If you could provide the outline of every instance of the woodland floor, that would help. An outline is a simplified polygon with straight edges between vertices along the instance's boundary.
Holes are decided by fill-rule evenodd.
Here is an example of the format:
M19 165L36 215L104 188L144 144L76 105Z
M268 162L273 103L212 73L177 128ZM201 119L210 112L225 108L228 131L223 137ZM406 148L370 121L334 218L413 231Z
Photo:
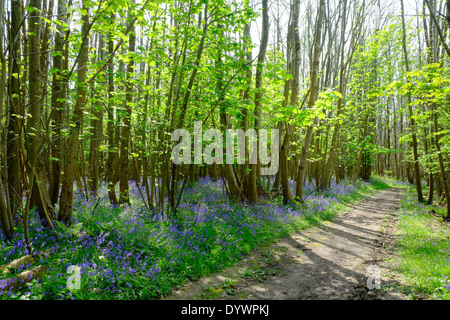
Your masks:
M400 207L400 188L392 188L378 192L370 198L350 207L348 212L340 215L333 220L294 234L272 245L256 249L236 264L218 273L185 284L166 299L181 299L185 300L206 299L223 299L232 300L236 299L299 300L370 300L374 299L385 300L404 300L408 298L398 289L404 286L399 275L395 273L395 259L392 259L395 242L395 232L397 223L397 212ZM367 284L369 266L378 266L381 271L381 289L368 289Z

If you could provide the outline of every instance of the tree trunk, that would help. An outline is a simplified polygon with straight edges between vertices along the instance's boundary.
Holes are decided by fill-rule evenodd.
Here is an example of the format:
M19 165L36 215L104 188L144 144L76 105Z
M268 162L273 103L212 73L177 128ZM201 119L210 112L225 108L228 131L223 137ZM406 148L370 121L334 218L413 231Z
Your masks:
M100 168L100 153L99 149L102 141L103 131L103 106L100 104L95 104L93 107L91 121L91 136L89 152L89 189L96 198L99 184ZM100 39L99 39L97 55L99 56L99 60L103 62L104 56L104 42L102 36L103 35L99 35Z
M318 11L318 17L316 22L314 40L314 50L311 71L311 79L309 96L308 107L309 108L313 107L315 103L318 90L318 76L319 60L321 49L321 45L320 41L321 37L322 23L324 7L325 5L324 0L320 0L320 3ZM300 202L304 202L303 195L303 183L309 149L313 132L313 124L307 127L303 145L302 147L297 178L296 191L296 196ZM317 121L314 119L314 123Z
M262 93L262 83L263 71L269 35L269 31L268 0L262 0L262 29L260 49L257 61L255 77L255 94L254 98L255 104L254 112L255 120L255 126L254 128L258 134L261 127L261 115ZM257 188L262 188L261 184L259 150L259 140L257 137L257 145L256 164L249 164L250 171L249 182L248 186L249 190L249 200L254 203L258 201Z
M439 165L442 181L443 189L447 204L447 209L446 220L450 220L450 190L449 183L447 177L448 177L445 168L444 162L439 141L439 136L434 136L434 143L436 147L436 151L438 155L438 159ZM435 108L432 109L433 113L433 115L434 133L439 132L439 129L437 116Z
M89 20L89 16L87 12L88 9L83 2L83 9L87 13L82 15L82 42L79 55L77 61L77 85L76 87L77 97L75 102L73 115L71 121L70 133L66 141L66 155L64 165L64 170L61 181L62 183L58 220L66 224L70 224L72 218L73 196L73 192L75 172L77 164L77 155L79 148L79 136L84 117L84 112L86 97L86 68L88 56L88 52Z
M336 117L340 116L342 112L342 104L345 91L344 83L345 71L344 57L345 41L345 36L347 9L347 0L343 0L342 5L342 23L341 28L340 51L340 58L339 81L339 89L338 89L342 96L342 98L338 99ZM338 155L337 150L338 138L340 129L340 125L338 121L335 126L330 146L330 154L328 159L325 164L323 171L322 188L328 188L331 182L332 168L335 164Z
M120 188L119 203L130 203L129 192L129 151L131 123L133 96L133 91L132 80L134 72L134 61L131 55L127 68L126 97L125 112L122 117L123 121L123 125L121 129L120 139L120 157L119 164L121 173L119 182ZM129 35L129 47L128 49L129 53L134 53L135 49L135 29L133 23ZM131 19L131 14L128 18Z
M413 156L414 180L416 186L418 202L425 202L423 196L421 183L419 163L418 162L417 141L415 121L413 117L414 116L411 103L412 103L410 94L407 97L408 109L410 120L412 139ZM403 0L400 0L401 4L402 24L402 40L403 38L402 44L404 56L405 64L405 70L407 74L409 71L409 64L406 43L406 35L404 13L404 9Z
M247 87L242 91L242 101L244 106L241 109L241 117L240 122L242 129L246 132L248 128L248 107L250 104L250 92L252 80L252 69L251 65L252 59L252 51L248 50L251 43L250 22L244 26L243 43L243 51L247 53L245 58L246 68ZM249 164L243 164L241 168L242 188L246 198L250 198L249 175L247 169ZM245 142L246 158L249 144L247 138L245 138ZM242 57L242 61L244 61L244 57Z
M9 194L8 190L3 187L3 175L4 177L3 169L5 165L3 161L5 153L4 152L4 129L3 124L4 123L0 122L0 152L2 160L1 159L0 168L1 172L0 177L0 223L2 227L3 233L7 240L11 238L14 231L14 226L13 219L9 205L9 200L8 198ZM3 0L0 4L0 61L1 65L0 88L0 114L5 114L4 107L4 98L5 94L6 82L7 63L5 57L3 53L3 39L4 17L3 13L4 11L4 3Z
M39 36L40 22L39 14L35 11L30 13L30 24L29 29L30 33L29 46L29 105L28 112L30 115L27 122L27 133L30 133L27 137L27 159L29 172L35 172L34 176L29 176L30 185L33 191L29 193L29 197L32 202L38 206L38 211L41 219L46 227L53 228L51 220L55 218L55 214L49 196L46 183L46 176L44 163L44 159L41 155L44 137L41 132L41 117L43 101L42 90L42 77L40 55L40 38ZM29 3L32 7L39 8L41 4L40 0L35 0Z
M9 115L7 141L7 171L9 194L9 204L13 217L14 217L19 207L21 207L22 197L22 190L20 185L21 175L20 170L19 155L20 145L22 138L22 122L21 117L24 113L20 98L21 94L20 90L19 77L20 73L19 66L20 44L21 37L20 37L22 18L21 4L19 0L11 0L11 36L9 40L10 44L9 75Z
M114 107L114 94L115 90L114 81L114 64L113 60L114 48L114 42L111 32L108 36L108 53L109 57L108 70L108 92L107 96L108 98L107 115L108 119L107 124L107 130L108 152L106 162L106 175L108 194L111 205L117 205L118 203L115 188L116 180L116 170L115 165L117 158L117 146L115 142ZM113 13L110 19L114 20L115 17Z
M63 114L64 104L61 100L65 97L66 83L67 79L63 73L63 52L64 48L63 29L61 25L58 23L56 27L59 32L55 32L55 48L58 53L53 56L53 68L54 70L52 82L52 95L51 100L53 111L52 121L53 141L51 148L51 154L52 158L50 171L49 188L50 199L54 206L58 201L60 187L61 165L63 161L63 139L61 135L61 129L63 125ZM58 0L58 20L63 24L66 20L66 0Z

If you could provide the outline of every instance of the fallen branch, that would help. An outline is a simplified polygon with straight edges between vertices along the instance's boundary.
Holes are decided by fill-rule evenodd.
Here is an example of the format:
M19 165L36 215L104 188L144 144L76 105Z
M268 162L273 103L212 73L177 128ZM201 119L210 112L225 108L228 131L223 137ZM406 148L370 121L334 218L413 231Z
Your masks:
M32 281L33 279L40 278L46 270L45 266L40 265L30 270L26 270L17 275L13 278L0 279L0 292L4 292L11 289L19 289L23 287L28 283Z
M30 270L26 270L20 273L9 278L0 279L0 292L5 291L11 289L17 289L22 287L33 279L41 277L45 271L45 267L40 265L41 266L37 266ZM37 254L27 255L22 257L14 260L4 265L0 266L0 275L3 277L7 275L15 270L19 269L24 266L36 263L38 259L47 257L51 254L50 250L45 250Z

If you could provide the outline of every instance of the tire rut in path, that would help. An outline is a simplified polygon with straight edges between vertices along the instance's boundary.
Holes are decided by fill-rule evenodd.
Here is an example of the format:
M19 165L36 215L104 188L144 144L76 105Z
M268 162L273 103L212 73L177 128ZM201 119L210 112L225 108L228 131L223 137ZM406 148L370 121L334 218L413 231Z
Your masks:
M390 254L385 247L391 245L395 237L391 234L395 225L395 213L400 207L400 193L402 189L392 188L378 192L370 198L355 205L350 205L351 211L319 225L294 234L264 249L260 248L252 252L240 262L216 274L188 283L166 299L242 299L293 300L302 299L321 300L338 299L342 300L377 299L407 299L394 290L367 289L367 278L374 275L367 270L380 270L382 289L395 287L390 285L398 282L389 271L390 265L388 261Z

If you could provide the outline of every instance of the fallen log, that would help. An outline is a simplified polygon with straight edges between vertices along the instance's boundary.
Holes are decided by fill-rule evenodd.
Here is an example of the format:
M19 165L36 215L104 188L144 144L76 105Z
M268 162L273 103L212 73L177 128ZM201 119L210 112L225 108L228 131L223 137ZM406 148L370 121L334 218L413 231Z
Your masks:
M36 261L36 257L33 255L27 255L14 260L7 264L0 266L0 274L1 276L5 276L13 270L10 269L19 269L23 266L25 265L34 264Z
M29 270L26 270L17 275L13 278L0 279L0 292L4 292L13 289L19 289L23 287L28 283L32 281L33 279L40 278L46 269L45 267L40 265Z
M0 293L12 289L18 289L23 287L34 279L40 278L45 271L45 267L40 265L33 268L29 270L22 271L21 273L13 275L8 278L0 279ZM13 272L19 269L24 266L33 264L37 262L39 258L44 258L50 256L51 252L49 249L38 253L21 257L10 262L4 265L0 266L0 276L4 277Z
M29 270L26 270L18 274L11 275L9 278L4 278L9 274L20 269L21 267L29 265L36 263L38 259L45 258L51 255L52 251L49 249L43 251L16 259L4 265L0 266L0 279L0 289L0 294L1 294L11 289L19 289L23 287L34 279L40 278L46 270L45 266L40 265L33 268ZM85 230L83 230L75 235L79 238L86 236L89 236Z
M38 259L48 257L51 253L52 252L48 249L38 253L24 256L14 260L4 265L0 266L0 277L4 277L15 270L17 270L26 265L35 264Z

